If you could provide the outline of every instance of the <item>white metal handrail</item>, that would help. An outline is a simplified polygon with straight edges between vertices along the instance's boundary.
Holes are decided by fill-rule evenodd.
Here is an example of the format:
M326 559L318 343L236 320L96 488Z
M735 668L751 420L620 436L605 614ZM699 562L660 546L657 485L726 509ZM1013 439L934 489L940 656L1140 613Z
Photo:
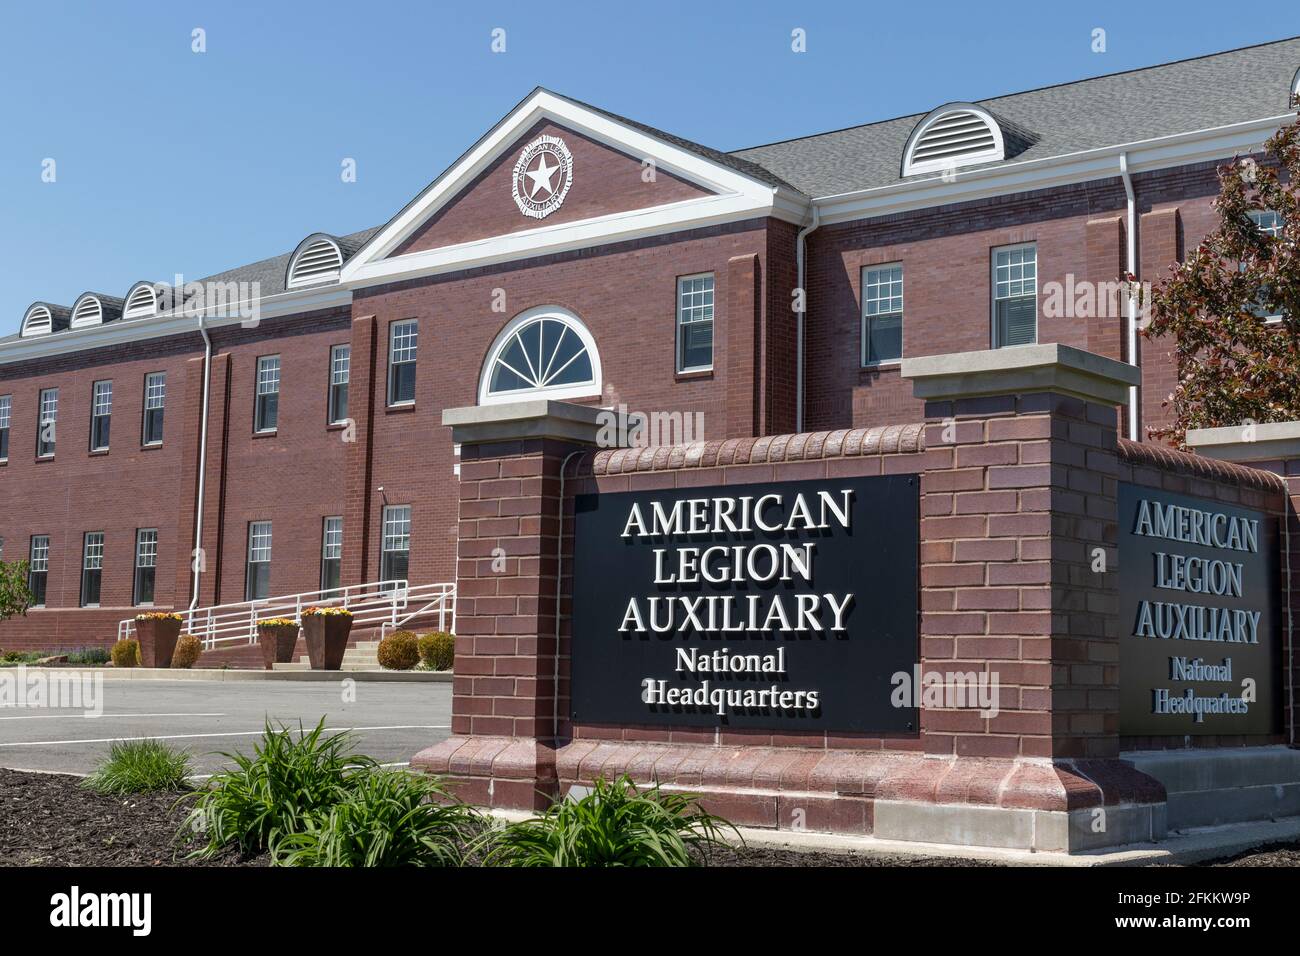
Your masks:
M427 598L427 602L393 620L381 623L380 630L381 640L390 632L413 620L438 615L438 631L455 632L456 588L454 584L435 584L431 585L414 586L408 589L408 605L414 605Z
M180 611L183 631L199 637L205 649L237 642L253 645L258 643L258 621L274 617L287 618L301 624L302 610L314 606L346 607L353 615L353 626L395 624L411 600L441 601L454 609L455 584L451 583L411 586L407 580L393 580L238 602ZM118 622L118 641L133 636L136 621L132 618Z

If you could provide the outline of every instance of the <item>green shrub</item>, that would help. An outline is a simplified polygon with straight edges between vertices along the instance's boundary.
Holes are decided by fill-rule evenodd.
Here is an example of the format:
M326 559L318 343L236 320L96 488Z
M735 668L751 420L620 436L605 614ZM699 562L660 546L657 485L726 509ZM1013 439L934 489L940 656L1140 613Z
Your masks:
M411 670L420 660L417 637L412 631L395 631L381 640L378 647L377 655L380 666L390 670Z
M0 663L11 664L22 664L31 663L36 661L47 655L42 652L36 651L23 651L11 650L3 652L0 656Z
M116 642L111 649L111 659L114 667L134 667L140 665L140 651L138 639L124 639Z
M540 816L506 826L484 837L486 864L525 867L686 867L705 861L709 851L724 844L722 833L725 828L739 834L729 822L699 809L692 795L660 792L658 785L642 792L625 775L612 783L598 777L591 792L579 799L561 799Z
M424 664L433 670L448 670L452 668L454 660L454 635L443 632L431 632L420 637L418 644L420 657Z
M202 647L200 639L190 634L180 634L173 653L171 664L171 668L187 669L192 668L199 659L202 653Z
M464 849L480 826L478 814L471 808L452 801L438 780L403 770L377 770L357 775L343 799L323 814L306 820L303 831L282 835L272 848L273 863L280 866L327 867L460 866L464 861Z
M181 831L204 833L208 842L190 855L199 858L210 857L232 844L249 853L273 847L281 836L306 830L306 821L326 811L344 798L353 777L378 766L371 758L351 753L352 735L345 733L324 737L324 719L309 733L298 727L297 738L286 725L274 730L268 719L253 758L243 754L223 754L236 768L213 775L207 789L194 795L194 804Z
M108 648L102 647L87 647L66 651L67 660L70 665L95 666L102 666L110 661L110 653Z
M147 739L112 742L108 759L91 775L82 782L83 786L96 792L119 795L186 789L186 780L191 771L189 755L156 740Z

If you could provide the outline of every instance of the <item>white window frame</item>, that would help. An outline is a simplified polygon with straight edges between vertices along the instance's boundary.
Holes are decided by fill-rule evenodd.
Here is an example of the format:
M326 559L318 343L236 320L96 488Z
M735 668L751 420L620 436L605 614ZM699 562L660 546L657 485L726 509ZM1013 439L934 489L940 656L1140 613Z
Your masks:
M252 567L255 563L267 565L268 597L270 588L270 567L272 562L273 526L270 520L249 521L248 528L245 579L245 600L262 600L263 598L249 597ZM259 532L264 526L265 534ZM264 558L258 556L264 554Z
M326 516L323 521L322 530L321 564L320 573L322 591L325 587L324 579L325 561L340 561L340 573L343 548L343 516Z
M327 396L327 412L328 424L335 425L344 423L348 419L347 411L341 416L336 415L335 403L334 399L337 387L344 385L348 403L350 404L350 343L341 343L330 347L330 363L329 384Z
M59 394L59 387L40 389L38 396L37 457L42 460L54 458L57 448L57 425ZM42 434L47 423L55 427L54 438L49 442L50 448L47 452L41 450L43 443ZM47 408L50 414L47 418Z
M92 396L90 446L91 452L105 451L109 450L111 442L111 425L113 398L113 380L100 380L94 382L92 386ZM102 445L96 443L96 427L100 418L107 418L110 432L107 440Z
M1258 230L1273 237L1279 237L1283 227L1282 216L1274 210L1265 209L1263 210L1248 210L1247 214ZM1283 318L1283 314L1279 312L1260 316L1266 323L1279 324ZM1265 216L1272 216L1275 220L1274 225L1265 227L1262 221Z
M864 265L860 272L861 294L861 310L860 333L861 339L860 360L862 368L880 368L900 365L902 358L902 332L905 322L905 267L901 261ZM898 314L900 327L900 354L898 358L873 361L869 359L869 324L871 320ZM882 272L893 269L899 270L898 286L898 297L899 307L897 311L879 312L874 315L868 315L868 274L872 272ZM893 297L892 293L884 298L892 301Z
M0 432L4 432L8 438L12 439L11 430L12 406L12 394L0 395ZM8 460L8 449L6 444L4 454L0 456L0 462L4 462Z
M390 553L405 553L407 557L408 573L411 548L411 535L413 515L413 507L408 504L385 505L381 515L380 576L382 580L390 580L384 577L384 567L386 563L386 555ZM390 542L404 541L405 548L390 547ZM397 518L397 512L404 512L404 518Z
M281 358L279 354L258 356L256 364L254 406L254 432L260 434L271 434L278 431L279 415L279 399L281 388ZM275 423L269 427L261 427L259 423L263 397L273 394L276 398ZM269 388L272 380L269 374L264 375L264 368L269 369L269 364L274 361L274 389Z
M156 594L157 579L158 528L138 528L136 532L135 557L132 570L132 598L133 606L153 606L154 601L140 602L139 573L142 568L154 568L154 589Z
M153 447L163 444L163 439L147 440L149 412L154 411L162 411L163 426L165 430L165 415L166 371L146 373L144 380L144 391L141 428L142 446Z
M498 334L487 354L479 382L479 405L505 404L539 396L556 399L600 397L603 382L601 362L594 338L587 327L577 315L559 306L540 306L526 311L512 319ZM588 354L593 375L587 382L537 388L520 389L507 392L493 393L490 389L492 373L498 358L516 333L527 324L544 317L562 322L577 336Z
M703 272L676 277L675 315L674 366L678 374L686 374L713 371L716 354L717 334L717 288L716 275L712 272ZM707 365L689 366L682 366L682 334L685 326L699 323L706 321L710 325L713 335L710 347L710 360ZM683 294L695 295L700 293L693 291L683 293L683 284L706 279L713 283L708 290L709 300L707 305L695 305L683 307ZM689 322L682 320L686 308L693 310L708 308L709 319L694 319Z
M28 581L30 586L33 574L45 574L42 591L45 591L39 604L32 605L38 607L45 607L48 600L48 577L50 542L50 535L31 535L29 549L29 574Z
M416 364L416 382L418 386L418 368L419 324L417 319L403 319L391 323L389 327L388 358L386 389L386 399L387 407L401 407L413 405L415 401L414 393L410 399L394 399L395 377L394 373L398 365ZM397 342L399 329L413 328L414 332L412 336L406 336L401 351L404 356L409 353L409 357L398 358L398 347Z
M100 575L99 583L100 593L102 599L102 578L105 535L102 531L83 533L83 562L79 593L79 607L99 607L102 601L86 602L86 571L98 571Z
M1036 240L994 247L990 248L990 341L993 348L1014 347L1002 345L998 339L997 305L1000 300L997 292L998 280L998 254L1011 252L1022 249L1032 249L1034 253L1034 342L1023 344L1037 344L1039 336L1039 272ZM1009 299L1024 297L1022 296L1006 296Z

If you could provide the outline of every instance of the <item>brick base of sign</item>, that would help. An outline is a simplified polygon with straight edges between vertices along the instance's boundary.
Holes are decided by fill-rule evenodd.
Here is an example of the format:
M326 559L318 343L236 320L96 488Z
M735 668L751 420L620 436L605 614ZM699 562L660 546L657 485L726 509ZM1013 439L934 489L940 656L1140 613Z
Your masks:
M415 756L411 766L446 778L456 796L470 803L502 809L537 810L571 787L626 775L638 784L700 795L700 805L737 825L778 830L825 832L951 845L1019 847L1048 851L1074 851L1161 839L1165 833L1165 790L1160 782L1120 760L1039 761L986 758L936 758L900 752L829 751L787 747L723 746L576 740L555 750L543 743L514 738L454 736Z

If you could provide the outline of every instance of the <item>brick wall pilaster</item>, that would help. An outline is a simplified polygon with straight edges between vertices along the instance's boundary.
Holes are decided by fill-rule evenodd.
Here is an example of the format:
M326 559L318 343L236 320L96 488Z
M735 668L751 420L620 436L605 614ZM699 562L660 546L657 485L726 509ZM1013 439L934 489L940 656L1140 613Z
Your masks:
M352 326L348 395L353 441L345 445L345 481L343 551L341 566L341 582L344 586L364 583L378 573L369 567L372 510L370 506L372 494L373 421L377 387L376 379L377 345L377 323L373 315L355 317Z
M183 380L178 386L182 449L179 510L176 531L177 539L169 550L173 555L175 581L172 606L183 609L190 604L193 582L193 541L198 492L198 474L202 428L204 362L201 356L187 360ZM202 569L199 590L199 607L220 602L220 564L224 485L224 461L229 382L230 356L226 352L212 355L210 371L207 448L202 537Z
M727 417L724 434L719 436L706 425L706 433L716 437L756 437L759 433L759 407L760 395L758 371L761 366L760 346L762 293L760 260L756 253L731 258L728 262L726 315L726 373L725 380Z
M1099 290L1109 283L1116 283L1125 272L1127 264L1125 218L1118 215L1113 217L1088 221L1086 225L1086 279ZM1119 360L1126 360L1126 320L1125 303L1120 295L1098 303L1094 314L1087 319L1087 347L1090 352Z
M1171 355L1172 344L1170 340L1153 340L1139 339L1139 354L1143 372L1143 384L1141 390L1141 418L1145 434L1149 429L1163 427L1172 421L1171 409L1161 407L1169 399L1177 380L1176 364ZM1167 275L1170 266L1178 261L1180 249L1180 221L1178 208L1165 208L1141 214L1139 222L1139 246L1140 280L1154 284Z

